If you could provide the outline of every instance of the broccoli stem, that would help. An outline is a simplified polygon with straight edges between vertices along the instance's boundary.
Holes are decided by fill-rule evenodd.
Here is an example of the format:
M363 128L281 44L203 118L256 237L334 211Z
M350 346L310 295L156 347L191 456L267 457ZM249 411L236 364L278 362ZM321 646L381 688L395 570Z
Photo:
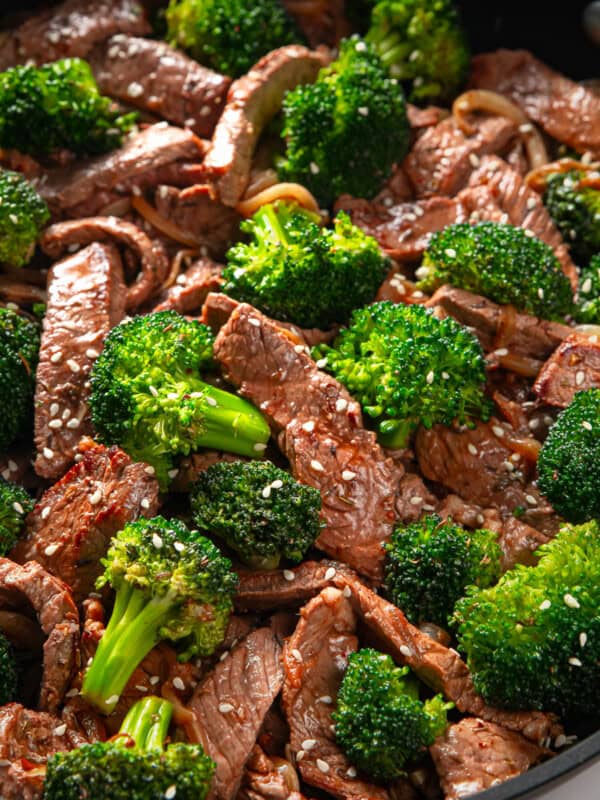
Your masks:
M412 420L402 420L392 419L382 421L379 426L379 434L378 439L383 446L390 449L401 449L407 447L411 436L416 427L416 423Z
M207 385L203 398L199 400L204 416L202 431L194 440L195 447L212 448L250 457L256 457L262 454L263 448L270 436L270 430L262 415L252 404L236 395Z
M155 696L151 696L142 699L132 706L124 719L118 733L125 735L134 741L136 749L145 752L153 750L163 751L173 712L173 706L169 701Z
M263 232L263 238L268 241L285 246L289 246L289 239L273 204L265 204L255 216L255 220Z

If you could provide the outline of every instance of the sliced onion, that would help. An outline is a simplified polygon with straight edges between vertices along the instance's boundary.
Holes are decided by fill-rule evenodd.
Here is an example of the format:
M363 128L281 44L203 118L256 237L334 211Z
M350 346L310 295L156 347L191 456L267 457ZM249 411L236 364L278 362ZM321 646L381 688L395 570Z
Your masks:
M252 216L259 208L266 204L282 200L294 201L308 210L318 214L320 210L317 202L313 195L302 185L295 183L284 183L275 184L267 188L250 198L239 202L236 209L241 216L248 217Z
M160 215L156 209L145 200L142 196L136 195L131 195L131 204L140 215L155 228L173 240L195 249L200 246L200 242L189 234L183 231L174 223Z
M600 172L600 162L591 163L587 164L571 158L563 158L543 165L530 171L525 178L525 181L529 187L541 193L545 190L548 176L558 173L563 173L571 171L588 172Z

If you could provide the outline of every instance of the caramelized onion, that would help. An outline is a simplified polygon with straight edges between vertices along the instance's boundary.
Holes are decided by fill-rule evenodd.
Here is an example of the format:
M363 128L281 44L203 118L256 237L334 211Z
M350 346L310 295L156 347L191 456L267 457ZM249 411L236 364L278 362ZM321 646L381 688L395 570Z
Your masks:
M517 453L530 462L536 464L538 457L541 447L541 442L532 437L518 437L504 436L502 440L513 452Z
M250 198L239 202L235 209L241 216L248 217L252 216L261 206L281 200L289 200L294 201L308 210L318 214L320 210L317 202L313 195L302 185L295 183L284 183L275 184L262 191Z
M131 195L131 204L136 211L148 222L155 228L173 240L185 245L190 248L197 248L201 243L189 234L183 231L171 221L161 216L155 208L151 205L140 195Z
M170 269L166 278L161 287L161 291L170 288L176 281L181 271L182 264L186 258L193 258L199 256L199 251L196 249L183 249L177 251L171 262Z
M494 355L501 367L524 377L537 377L543 363L530 357L508 353L510 354L500 356Z
M525 178L526 184L531 188L541 193L545 190L548 177L553 174L559 173L563 173L575 170L581 172L600 172L600 162L586 164L571 158L563 158L556 161L550 162L531 170Z

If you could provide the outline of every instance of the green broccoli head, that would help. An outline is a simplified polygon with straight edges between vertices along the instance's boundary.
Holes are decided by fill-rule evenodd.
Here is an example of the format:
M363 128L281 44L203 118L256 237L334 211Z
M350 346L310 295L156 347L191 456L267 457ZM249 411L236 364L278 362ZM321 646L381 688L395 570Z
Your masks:
M84 680L82 694L105 714L112 711L133 671L151 649L163 638L176 642L180 649L179 660L186 660L195 655L210 655L222 641L232 607L232 598L237 586L237 577L231 568L231 563L210 540L195 532L190 532L182 522L156 517L129 523L113 539L106 556L102 561L105 570L96 583L99 588L108 584L116 591L116 598L111 618Z
M410 621L417 623L428 621L446 628L449 615L458 599L464 595L467 586L474 585L485 588L494 584L501 575L501 553L496 534L486 529L467 531L450 520L442 521L437 515L428 515L411 524L397 527L386 547L385 583L388 598L403 611Z
M569 406L559 414L542 446L537 462L539 487L558 513L570 522L581 523L600 515L600 389L590 389L577 393Z
M338 60L321 70L315 83L299 86L287 94L283 104L284 126L282 134L286 141L286 153L279 166L280 179L300 182L309 189L323 206L328 206L342 193L368 198L374 196L390 173L394 163L402 160L408 149L410 131L402 89L398 81L390 76L371 46L356 36L342 42Z
M373 45L392 76L404 83L409 99L413 102L434 102L449 103L463 86L468 73L470 62L470 49L454 3L449 0L380 0L373 9L370 29L365 39Z
M4 705L17 699L18 689L18 676L17 667L13 650L9 642L0 629L0 706Z
M466 655L477 688L488 703L509 709L543 709L565 715L588 714L597 705L600 674L600 529L596 520L578 526L565 526L553 540L536 551L540 561L533 567L518 566L504 574L496 586L486 589L471 587L465 597L458 602L455 613L459 646Z
M576 301L576 307L574 315L576 319L579 323L600 325L600 252L591 258L588 265L580 270L578 290Z
M269 462L220 462L211 466L200 475L191 492L191 501L195 525L220 538L247 564L255 568L275 569L283 558L298 563L320 533L321 525L319 515L321 507L321 495L317 489L299 483L288 473Z
M6 556L15 545L23 529L25 517L33 508L34 503L29 494L24 488L0 478L0 557Z
M436 423L469 423L474 417L489 418L490 404L484 393L485 361L481 347L476 337L451 318L440 320L430 310L418 305L404 305L383 301L355 311L347 328L342 330L331 346L323 345L314 348L313 353L323 367L337 378L361 404L364 412L376 421L382 442L391 447L405 446L411 433L419 423L429 428Z
M242 230L251 236L251 242L238 244L229 250L223 275L226 282L223 291L238 300L250 303L276 319L292 322L303 327L329 328L332 324L346 322L352 310L373 300L390 267L389 260L382 253L376 241L353 224L345 213L337 214L333 230L320 227L314 215L292 204L280 203L261 207L250 220L242 223Z
M28 263L32 257L36 242L43 227L50 217L46 204L23 176L16 172L0 169L0 260L18 268Z
M95 800L156 800L160 798L176 798L180 800L205 800L210 790L215 764L205 753L201 746L181 743L165 744L173 710L172 703L157 697L147 697L132 706L121 726L119 733L109 741L86 744L73 750L52 755L47 762L44 790L44 800L81 800L86 797Z
M120 444L134 459L152 464L163 489L167 486L176 455L187 455L203 446L255 457L263 455L270 433L266 421L255 407L237 396L207 384L200 378L200 371L208 369L212 362L213 335L208 327L170 310L137 317L112 329L92 370L90 403L93 422L101 441Z
M565 239L575 260L585 264L595 254L600 252L600 190L597 183L590 185L586 180L586 173L573 170L567 172L552 174L547 180L543 201L550 215Z
M246 73L260 58L270 51L289 44L302 42L302 38L279 0L170 0L166 13L167 27L167 39L171 44L184 50L199 62L211 67L217 71L237 78Z
M0 146L13 148L37 156L43 156L63 147L79 155L103 153L120 145L124 134L131 130L137 117L135 113L122 114L110 99L100 94L89 65L81 59L67 58L37 67L30 65L16 66L0 74Z
M560 319L573 310L573 295L569 280L562 271L559 262L550 247L523 229L508 224L492 222L482 222L474 225L463 223L453 224L432 236L417 275L420 279L417 287L429 292L446 283L483 295L498 303L514 305L518 309L545 319Z
M427 701L420 701L418 684L408 667L398 668L389 656L367 647L351 655L337 698L337 709L333 714L336 740L353 765L376 780L385 781L393 780L405 774L405 768L420 759L437 736L443 733L447 724L446 713L453 705L445 702L440 694Z
M33 415L33 398L35 386L35 373L37 365L40 340L39 325L25 317L7 308L0 308L0 450L6 450L19 435L23 434L31 423Z

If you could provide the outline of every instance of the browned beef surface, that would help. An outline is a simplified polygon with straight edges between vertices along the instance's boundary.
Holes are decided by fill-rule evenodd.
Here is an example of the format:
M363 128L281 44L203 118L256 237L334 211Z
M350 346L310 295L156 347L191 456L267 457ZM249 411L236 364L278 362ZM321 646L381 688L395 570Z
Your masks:
M4 800L40 800L43 793L44 772L38 769L44 766L48 757L56 753L70 750L87 742L87 738L63 722L60 718L48 713L30 710L17 703L11 703L0 707L0 797Z
M276 756L269 756L256 744L244 770L241 787L236 796L236 800L302 800L302 796L298 793L299 783L296 772L289 762Z
M92 244L86 248L55 264L49 272L47 310L44 319L39 361L36 375L35 410L35 442L37 450L35 469L38 474L46 478L59 478L73 461L77 445L82 436L92 434L92 426L88 407L90 370L102 348L104 339L112 327L123 319L125 312L125 289L120 256L112 245Z
M134 0L66 0L52 8L48 8L29 17L22 25L10 32L0 46L0 72L12 66L30 61L41 64L66 57L85 57L95 44L119 32L140 35L151 33L151 28L145 17L142 4Z
M229 800L235 796L239 788L244 767L254 748L259 731L266 714L281 689L283 682L283 671L280 646L269 628L262 628L250 634L232 650L197 687L188 706L194 716L194 721L189 730L192 741L200 742L209 756L216 762L216 773L213 781L212 796L218 800Z
M215 335L224 327L233 312L239 305L237 301L224 294L211 292L208 295L203 306L201 320L205 324L209 326Z
M158 299L158 303L153 307L152 311L174 310L182 314L187 314L200 311L207 296L210 292L218 292L223 284L221 276L223 267L208 257L204 257L195 261L183 272L179 274L174 284L164 291Z
M210 138L220 116L231 79L210 70L164 42L118 34L94 49L89 59L100 90L104 94L150 112L181 127L185 126L204 138Z
M352 29L344 13L348 3L353 0L318 0L314 2L307 3L302 0L283 0L283 5L294 20L312 47L324 44L333 47L337 46L342 38L350 35Z
M39 706L42 710L55 711L60 705L78 664L79 654L79 616L68 587L63 582L46 572L41 565L32 560L21 566L6 558L0 558L0 609L21 611L27 615L33 612L46 638L43 648L43 672L40 691Z
M527 51L499 50L495 52L474 56L471 75L471 87L494 91L504 95L521 108L523 112L542 127L550 136L582 153L591 152L594 157L600 157L600 97L590 88L584 87L564 77L539 61Z
M253 154L262 130L280 109L285 92L300 84L312 82L325 61L322 54L298 45L292 45L269 52L245 75L232 84L227 97L227 102L213 136L212 144L205 161L207 175L215 181L219 198L225 205L234 207L241 199L248 185Z
M127 138L122 147L102 155L79 161L75 164L53 170L38 182L38 190L49 206L54 218L93 216L114 201L130 197L135 188L142 190L154 187L164 182L176 183L177 169L196 164L201 160L203 153L202 143L192 132L161 122Z
M63 478L46 491L27 518L25 534L13 551L12 557L19 562L34 560L69 585L77 602L82 601L93 589L95 580L102 571L100 559L104 557L111 537L127 523L141 516L153 517L159 509L158 486L151 467L140 463L132 463L130 458L116 446L109 448L91 443L83 452L82 460L71 468Z
M597 335L588 335L578 332L572 332L559 346L544 365L537 378L533 388L537 395L546 404L563 408L569 405L578 391L600 387L600 346Z
M445 734L438 738L430 750L447 800L458 800L489 788L521 774L544 758L549 752L519 734L494 723L471 717L449 726Z

